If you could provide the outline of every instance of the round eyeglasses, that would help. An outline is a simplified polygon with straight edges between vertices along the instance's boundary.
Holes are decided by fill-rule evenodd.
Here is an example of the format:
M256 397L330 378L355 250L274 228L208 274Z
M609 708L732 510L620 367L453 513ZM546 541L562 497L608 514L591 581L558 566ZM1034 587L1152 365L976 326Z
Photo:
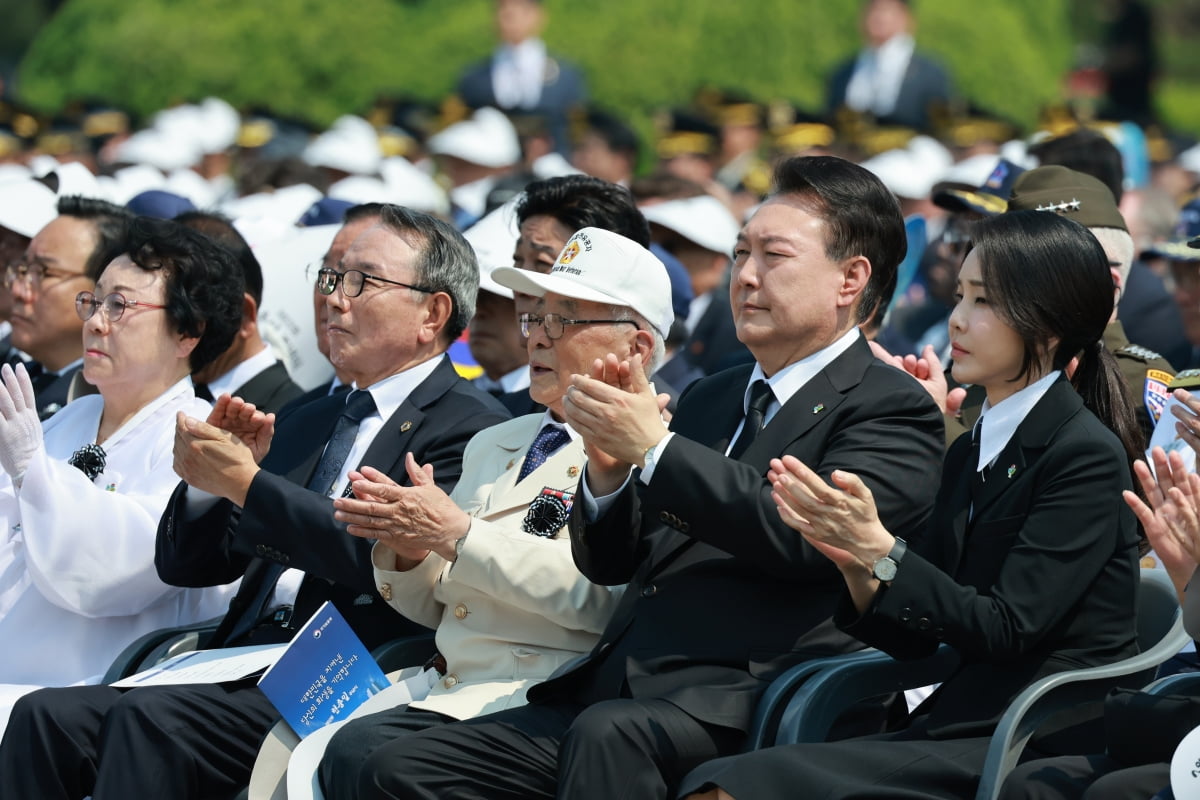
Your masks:
M542 326L548 339L556 340L562 337L567 325L594 324L630 324L641 330L637 322L631 319L567 319L556 313L551 313L544 315L537 315L525 312L519 315L522 336L528 338L535 327Z
M343 295L348 298L354 298L361 294L367 280L375 281L380 283L400 286L412 290L425 293L432 293L437 292L434 288L409 284L376 276L356 269L352 269L340 272L331 268L323 268L317 271L316 288L321 295L331 295L337 288L340 282Z
M75 309L80 319L86 321L93 317L98 309L102 309L104 317L110 322L115 322L121 319L128 308L165 309L165 305L154 304L142 301L130 300L120 293L111 293L101 299L96 297L92 292L84 291L77 294L75 301Z

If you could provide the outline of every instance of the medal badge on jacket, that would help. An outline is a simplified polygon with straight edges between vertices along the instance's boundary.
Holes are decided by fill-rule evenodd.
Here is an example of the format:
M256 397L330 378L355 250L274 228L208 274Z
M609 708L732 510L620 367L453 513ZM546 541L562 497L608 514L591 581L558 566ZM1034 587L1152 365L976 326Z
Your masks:
M574 498L574 493L548 487L544 487L536 498L531 502L526 516L522 524L522 529L528 533L547 538L554 538L556 534L568 521Z

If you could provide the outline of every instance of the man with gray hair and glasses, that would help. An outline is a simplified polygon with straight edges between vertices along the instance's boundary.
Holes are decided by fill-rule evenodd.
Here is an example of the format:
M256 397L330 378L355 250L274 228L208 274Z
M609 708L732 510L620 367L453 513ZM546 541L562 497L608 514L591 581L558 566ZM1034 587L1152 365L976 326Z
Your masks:
M370 541L349 535L334 515L334 500L347 492L350 474L370 465L400 484L409 485L406 455L425 467L443 490L450 491L462 473L462 450L475 433L509 416L496 401L458 376L445 353L473 314L479 272L472 250L455 230L431 217L395 206L383 206L378 223L357 236L337 266L321 269L317 283L329 306L330 360L352 379L355 390L296 407L278 419L278 435L273 438L274 418L223 396L206 422L181 415L176 426L175 471L183 478L159 524L156 563L161 579L177 586L208 586L242 579L241 587L207 647L286 642L326 600L333 603L367 647L425 629L399 615L379 598L372 571ZM231 797L246 785L260 742L279 715L251 679L242 682L122 689L105 686L68 688L26 695L10 722L11 737L0 745L1 796L50 798Z

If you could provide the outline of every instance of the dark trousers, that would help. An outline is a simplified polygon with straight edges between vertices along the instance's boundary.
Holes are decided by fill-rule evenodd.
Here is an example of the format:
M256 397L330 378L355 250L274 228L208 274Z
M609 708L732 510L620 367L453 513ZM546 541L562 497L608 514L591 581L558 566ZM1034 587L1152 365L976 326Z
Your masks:
M251 680L232 684L146 687L129 690L103 686L44 689L24 696L16 703L0 746L0 800L77 800L90 794L94 800L129 800L138 798L215 799L233 797L246 786L262 739L279 715Z
M411 734L454 721L452 717L430 711L411 709L407 706L399 706L352 720L343 725L327 744L318 772L321 787L326 800L352 800L357 797L358 777L369 757L379 748L399 741Z
M1106 755L1072 756L1034 760L1018 766L1005 781L1000 794L1000 800L1147 800L1170 785L1170 768L1168 763L1156 763L1130 767Z
M931 740L919 738L911 731L825 743L781 745L710 762L693 771L682 784L679 797L718 786L736 800L764 798L804 797L808 800L912 800L962 800L975 795L990 739L985 737L967 739Z
M365 761L358 780L359 799L387 798L521 800L536 798L607 798L611 800L670 797L686 771L711 758L737 751L745 737L742 731L702 723L664 700L614 699L585 707L577 704L533 704L414 733L377 748Z

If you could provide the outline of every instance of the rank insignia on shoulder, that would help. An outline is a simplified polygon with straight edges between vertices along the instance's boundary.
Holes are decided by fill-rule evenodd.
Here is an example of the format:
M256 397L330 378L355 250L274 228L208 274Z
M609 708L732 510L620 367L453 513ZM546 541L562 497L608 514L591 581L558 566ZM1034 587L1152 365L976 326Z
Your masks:
M1188 390L1200 387L1200 369L1187 369L1176 374L1169 384L1169 389L1183 388Z
M1153 420L1157 422L1163 413L1170 391L1168 387L1172 380L1172 376L1163 370L1149 369L1146 374L1144 389L1144 401L1148 412Z
M531 503L521 528L527 533L546 538L554 538L556 533L568 523L574 498L574 493L548 487L544 487L539 494Z
M1115 355L1133 357L1145 361L1159 360L1163 358L1160 354L1149 349L1136 344L1129 344L1115 351Z

